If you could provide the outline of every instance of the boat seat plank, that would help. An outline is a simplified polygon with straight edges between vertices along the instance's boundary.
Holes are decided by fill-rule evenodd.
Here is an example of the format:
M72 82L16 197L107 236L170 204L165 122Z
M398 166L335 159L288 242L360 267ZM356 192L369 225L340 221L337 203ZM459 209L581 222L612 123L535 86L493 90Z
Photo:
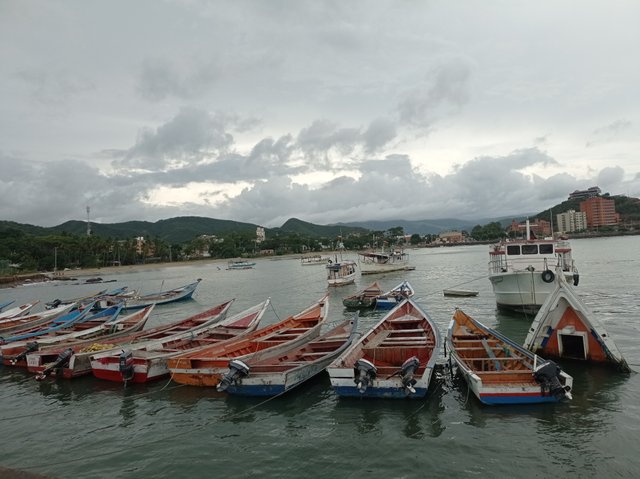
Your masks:
M501 364L497 359L493 351L490 347L488 343L485 339L484 340L483 338L481 342L488 355L490 358L495 360L495 366L496 370L500 370L502 369L502 365Z
M426 333L425 329L421 328L415 328L413 329L394 329L393 328L392 333Z

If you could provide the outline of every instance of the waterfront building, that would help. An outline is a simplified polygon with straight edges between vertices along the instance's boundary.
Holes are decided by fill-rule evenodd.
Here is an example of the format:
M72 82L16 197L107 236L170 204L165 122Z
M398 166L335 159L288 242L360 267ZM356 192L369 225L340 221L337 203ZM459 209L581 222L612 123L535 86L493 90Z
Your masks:
M557 231L561 234L579 231L587 230L587 217L585 212L581 211L577 212L571 209L563 213L556 215Z
M587 224L587 228L595 228L603 226L608 226L617 225L619 222L619 215L615 210L615 201L612 199L600 197L592 197L580 203L580 210L586 214Z
M581 199L585 199L601 195L601 190L598 186L594 186L584 190L576 190L568 196L569 200Z

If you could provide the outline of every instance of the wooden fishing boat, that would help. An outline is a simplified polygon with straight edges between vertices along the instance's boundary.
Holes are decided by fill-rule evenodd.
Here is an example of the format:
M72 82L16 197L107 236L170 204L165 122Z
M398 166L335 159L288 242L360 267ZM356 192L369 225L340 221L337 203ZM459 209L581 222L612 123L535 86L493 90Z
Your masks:
M326 320L329 308L328 295L324 297L298 314L291 316L275 324L262 328L240 339L227 343L201 349L168 359L168 364L172 379L179 383L200 386L217 386L223 375L227 372L229 361L235 358L243 360L259 360L276 356L284 350L301 345L318 336L321 328Z
M255 330L259 324L271 300L267 300L233 316L194 331L178 334L159 340L152 340L126 345L120 350L94 354L91 358L91 364L93 375L98 378L118 382L125 382L142 383L156 380L169 375L167 364L168 358L204 347L225 343L243 336Z
M0 345L2 342L2 337L12 335L19 331L36 327L43 327L47 324L53 322L54 320L67 314L77 307L77 304L73 303L59 306L56 308L15 318L0 320Z
M86 316L81 320L73 322L69 327L53 326L41 332L28 334L23 340L14 341L0 346L0 353L3 365L26 367L26 356L28 352L35 351L41 347L54 346L63 341L80 341L84 339L92 339L99 336L109 329L117 319L122 309L122 304Z
M565 373L553 362L540 358L498 332L485 326L457 308L448 329L447 339L451 356L471 390L482 403L491 405L559 402L565 399L571 399L572 377Z
M26 303L16 307L12 308L0 313L0 320L11 319L26 315L39 303L39 301L35 301L31 303Z
M441 348L441 339L437 327L425 311L410 299L406 299L388 313L357 342L353 344L327 367L334 391L340 396L363 397L406 398L424 397L427 393L432 373Z
M64 315L58 317L44 326L40 325L36 326L31 325L27 328L16 331L10 335L5 336L0 339L0 345L25 340L58 331L67 330L76 324L81 322L89 316L92 309L93 303L81 309L75 309Z
M181 287L161 292L143 295L131 295L127 294L114 296L101 299L98 303L98 308L105 308L123 301L125 310L138 309L143 308L152 304L160 305L190 299L194 293L201 280L199 278L197 281Z
M375 301L375 310L388 310L393 308L405 299L413 297L415 292L409 281L403 281L392 289L377 297Z
M73 303L78 305L87 304L96 300L103 295L108 294L106 289L98 291L85 295L71 299L61 299L57 298L46 303L45 304L45 309L53 309L58 307L62 305L71 304Z
M115 342L121 337L133 334L142 329L147 322L155 305L151 305L128 315L120 316L115 324L109 326L109 332L100 337L101 343L95 343L95 338L90 340L62 342L53 346L40 348L39 350L26 352L26 363L28 371L37 374L36 379L40 380L50 375L67 378L74 378L91 372L89 358L95 351L92 346L98 344L103 344L110 341Z
M443 295L449 297L473 297L478 295L479 293L478 291L462 290L445 289L444 291L443 289Z
M305 255L300 258L302 266L321 265L326 265L330 259L321 256L320 254L314 254L312 255Z
M243 260L231 260L233 261L229 261L227 266L227 270L236 270L253 269L256 264L255 262L251 262Z
M629 366L613 340L597 317L576 293L572 286L566 282L561 274L556 274L555 288L549 295L534 318L523 346L531 351L546 357L567 359L612 365L624 372L630 372Z
M260 360L248 359L232 359L229 363L229 369L216 387L219 392L226 391L231 394L251 396L274 396L290 390L320 373L352 343L357 333L357 314L356 319L343 322L327 332L303 345L284 350L276 356Z
M343 299L343 305L348 308L355 309L373 308L375 305L376 296L377 297L383 294L383 290L377 281L372 283L357 293L351 296L349 296Z
M90 358L97 353L116 350L120 351L125 345L129 345L144 341L157 340L183 333L191 333L223 319L234 300L230 300L207 310L183 319L163 325L129 334L105 338L101 338L99 342L93 341L86 341L80 344L76 344L71 348L73 353L62 366L58 366L54 372L58 377L73 378L92 373ZM45 354L34 353L27 356L28 371L38 373L56 361L57 354L62 354L67 347L61 351L47 350ZM151 305L138 312L145 311L149 314L155 305Z
M355 282L356 274L356 262L349 260L339 261L334 262L330 261L326 266L327 272L327 281L329 286L336 287L347 285Z
M409 265L409 256L406 252L395 250L385 251L384 248L380 251L374 251L359 253L359 266L363 275L385 273L389 272L416 269Z

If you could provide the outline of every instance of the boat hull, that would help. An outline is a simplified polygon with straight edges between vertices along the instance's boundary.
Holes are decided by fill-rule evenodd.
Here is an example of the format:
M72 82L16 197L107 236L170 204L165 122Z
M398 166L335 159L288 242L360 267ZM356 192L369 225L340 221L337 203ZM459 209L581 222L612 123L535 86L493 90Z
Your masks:
M495 297L497 306L503 309L533 313L537 312L550 294L554 291L555 287L554 282L548 283L542 280L542 271L520 271L497 274L489 276ZM573 273L564 272L567 281L573 281Z
M413 387L416 393L410 393L402 385L400 379L396 378L384 379L376 379L364 392L360 392L356 385L353 368L330 368L328 370L331 380L331 385L336 394L341 397L378 398L400 399L409 398L424 398L427 394L432 371L432 368L425 370L420 379Z

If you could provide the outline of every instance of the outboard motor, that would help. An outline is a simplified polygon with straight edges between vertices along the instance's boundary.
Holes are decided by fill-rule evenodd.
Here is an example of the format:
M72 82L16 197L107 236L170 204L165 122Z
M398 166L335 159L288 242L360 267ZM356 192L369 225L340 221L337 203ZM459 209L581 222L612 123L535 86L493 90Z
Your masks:
M69 363L70 358L73 356L74 352L72 348L68 348L60 353L56 359L51 365L44 369L41 373L36 376L36 380L40 381L46 378L52 371L61 369L62 368Z
M243 378L249 375L250 368L247 364L242 361L237 359L234 359L229 362L229 370L224 376L220 382L216 387L218 392L222 392L226 390L231 384L239 382Z
M16 364L20 361L26 358L26 356L30 353L38 350L39 346L39 344L35 341L31 342L28 342L25 347L25 350L23 351L12 359L10 361L11 365L15 365Z
M560 374L561 370L559 366L552 361L546 361L537 367L534 371L534 378L541 386L543 394L550 394L559 400L565 398L571 399L570 386L563 386L560 380Z
M575 272L574 274L573 272L573 286L578 286L579 282L579 273Z
M420 365L419 359L415 355L404 362L401 367L400 374L402 383L408 393L413 394L417 391L415 389L413 386L418 382L414 379L414 375Z
M354 380L360 393L364 394L368 386L370 386L375 378L377 377L377 369L374 364L369 361L365 359L361 358L356 361L354 368Z
M119 357L119 370L125 383L133 379L134 374L133 355L132 351L127 351L123 350Z
M56 299L52 301L45 304L45 309L54 309L63 303L62 302L60 299Z

